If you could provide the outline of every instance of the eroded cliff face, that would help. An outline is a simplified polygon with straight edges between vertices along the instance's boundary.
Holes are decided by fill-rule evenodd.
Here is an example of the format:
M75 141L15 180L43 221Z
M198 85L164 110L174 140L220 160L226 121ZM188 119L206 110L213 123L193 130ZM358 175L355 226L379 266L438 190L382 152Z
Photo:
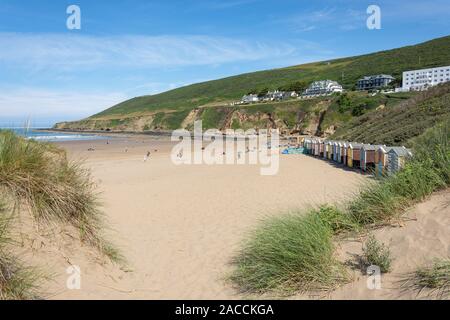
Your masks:
M252 129L279 129L283 134L296 133L311 135L321 135L319 131L321 120L328 104L321 102L306 111L298 108L289 108L277 107L270 110L258 110L251 107L247 107L239 108L235 107L203 108L197 108L185 111L161 112L145 115L127 116L112 118L89 118L84 120L73 122L66 122L58 123L54 128L64 130L87 131L124 132L169 131L181 128L192 131L194 126L194 121L203 120L204 125L204 129L215 128L224 132L228 129L241 129L245 130Z

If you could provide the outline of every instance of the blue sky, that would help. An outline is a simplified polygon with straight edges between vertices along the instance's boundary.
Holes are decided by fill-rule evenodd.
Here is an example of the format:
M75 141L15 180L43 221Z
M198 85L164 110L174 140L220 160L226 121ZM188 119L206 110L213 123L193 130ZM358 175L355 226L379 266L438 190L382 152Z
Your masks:
M157 93L192 83L253 71L378 51L421 42L450 34L450 0L423 1L413 0L381 1L345 0L238 0L156 1L134 0L77 0L0 0L0 123L18 121L31 116L37 123L77 119L90 115L131 97ZM382 30L370 30L366 27L367 7L373 3L381 8ZM81 30L68 30L66 8L74 3L81 8Z

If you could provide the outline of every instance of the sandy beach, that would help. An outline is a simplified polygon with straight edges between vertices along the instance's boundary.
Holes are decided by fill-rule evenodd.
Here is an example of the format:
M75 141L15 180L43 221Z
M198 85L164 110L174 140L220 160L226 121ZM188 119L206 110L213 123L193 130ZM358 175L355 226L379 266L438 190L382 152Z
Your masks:
M164 138L138 137L118 138L108 140L59 143L73 159L84 159L86 167L90 168L101 193L104 213L110 227L108 236L120 249L127 260L127 265L120 267L100 259L92 249L84 247L80 250L80 243L63 230L53 242L42 238L39 250L28 250L25 244L23 255L52 273L51 280L45 284L47 298L58 299L232 299L249 298L238 293L226 280L231 268L230 262L248 233L265 217L302 209L327 202L337 202L348 199L368 177L353 171L345 170L325 161L302 155L281 155L279 174L272 176L261 176L257 165L173 165L169 156L173 143ZM418 228L393 230L395 242L408 241L408 254L414 255L416 245L423 246L424 255L429 245L435 247L435 242L420 242L420 238L438 232L440 242L446 242L446 246L436 246L443 256L448 248L448 219L448 206L446 214L441 212L436 223L427 220L428 225L435 224L429 229ZM358 282L345 287L332 294L330 298L373 298L382 297L389 293L375 295L364 288L364 276ZM66 288L67 275L66 270L71 265L80 266L82 283L81 290L70 290ZM339 250L344 255L349 250L360 250L361 243L344 243ZM147 151L152 152L148 162L142 161ZM387 232L383 239L391 239L391 233ZM395 261L401 266L402 258ZM295 298L311 298L301 295ZM401 269L412 267L411 263ZM401 246L397 250L406 249Z

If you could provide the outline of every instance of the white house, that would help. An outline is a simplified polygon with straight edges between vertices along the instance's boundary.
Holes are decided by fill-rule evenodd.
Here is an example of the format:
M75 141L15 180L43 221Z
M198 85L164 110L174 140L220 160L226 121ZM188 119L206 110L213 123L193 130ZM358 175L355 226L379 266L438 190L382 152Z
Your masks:
M250 94L248 95L244 95L241 100L242 103L250 103L259 102L260 100L260 98L255 94Z
M269 101L278 101L287 99L293 97L295 97L294 92L288 92L276 90L274 91L270 91L265 95L264 100Z
M403 72L403 76L402 91L419 91L426 90L430 87L443 83L450 81L450 66L445 66L443 67L431 68L427 69L415 70Z
M309 87L303 94L305 96L313 96L326 95L330 95L337 92L343 92L343 88L342 87L338 82L330 80L324 80L322 81L317 81L312 83Z

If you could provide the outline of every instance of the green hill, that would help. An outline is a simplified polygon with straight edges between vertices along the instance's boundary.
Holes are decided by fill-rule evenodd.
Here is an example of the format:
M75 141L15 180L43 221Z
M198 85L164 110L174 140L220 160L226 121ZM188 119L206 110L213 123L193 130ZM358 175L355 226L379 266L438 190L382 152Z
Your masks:
M337 80L348 90L352 89L359 78L365 75L384 73L393 75L400 82L403 71L421 68L450 65L450 36L448 36L416 45L359 56L328 61L312 63L285 68L251 73L191 85L155 95L138 97L128 100L81 121L59 124L55 127L62 129L83 130L125 130L136 131L159 130L170 130L181 127L189 128L194 119L206 119L209 126L218 128L231 127L239 127L245 127L259 121L263 126L264 118L269 118L268 123L278 122L287 128L308 127L305 123L299 123L303 113L313 110L316 116L323 116L322 112L333 104L334 98L315 102L316 107L312 107L309 101L294 101L287 103L238 107L229 107L229 102L238 100L246 93L266 88L273 89L294 84L299 81L306 83L323 79ZM346 113L333 119L332 113L328 113L328 126L339 126L342 121L349 121L353 116ZM233 111L243 110L244 115L239 114L231 121ZM245 121L248 109L251 111L250 122ZM206 108L216 108L216 110L206 110ZM321 128L322 132L327 128Z

